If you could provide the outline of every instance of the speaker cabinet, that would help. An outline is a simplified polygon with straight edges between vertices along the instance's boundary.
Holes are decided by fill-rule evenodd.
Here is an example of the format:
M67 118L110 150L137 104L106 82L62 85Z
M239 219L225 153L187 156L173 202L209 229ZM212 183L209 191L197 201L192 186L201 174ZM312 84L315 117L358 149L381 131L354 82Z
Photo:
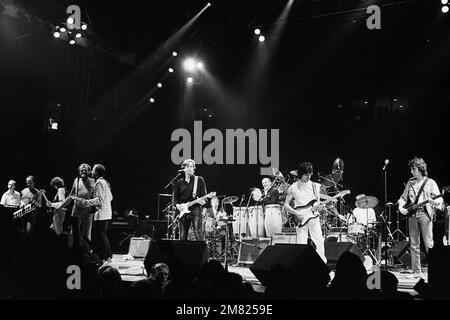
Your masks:
M401 264L406 268L412 268L411 256L409 248L409 242L407 241L398 241L395 246L394 246L390 249L389 250L389 255L393 261L394 266L395 265ZM421 259L421 263L424 263L426 260L426 255L425 253L422 249L420 253Z
M361 250L357 245L351 242L345 242L325 241L325 253L327 260L327 266L331 269L336 269L336 264L340 257L344 252L348 251L358 256L363 263L365 260Z
M271 269L275 266L279 265L285 269L290 275L301 274L309 276L318 277L326 283L329 281L329 269L314 249L310 245L290 244L277 244L272 246L268 246L259 256L250 268L251 271L262 284L267 286L270 280L269 278Z
M198 272L201 265L208 261L208 252L206 243L203 241L192 241L170 240L152 240L150 243L149 249L144 262L144 266L148 270L156 263L166 263L169 267L171 275L176 278L189 279L195 276Z

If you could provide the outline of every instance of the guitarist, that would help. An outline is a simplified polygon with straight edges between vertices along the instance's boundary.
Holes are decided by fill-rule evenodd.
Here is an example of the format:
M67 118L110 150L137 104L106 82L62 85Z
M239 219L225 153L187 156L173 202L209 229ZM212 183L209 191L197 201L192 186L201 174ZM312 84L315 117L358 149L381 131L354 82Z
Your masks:
M320 191L321 185L310 180L313 173L313 165L307 161L300 164L297 172L299 180L290 186L288 190L284 206L290 213L302 219L304 219L299 214L289 203L294 199L295 207L305 206L313 200L320 201ZM319 218L315 218L309 220L305 225L296 227L297 237L297 244L307 244L308 232L316 247L316 251L325 263L327 262L324 246L324 237L323 237Z
M175 184L174 189L174 197L175 205L186 203L207 194L205 180L200 176L194 176L195 168L195 161L191 159L185 159L180 167L184 170L184 177L179 179ZM180 221L180 240L187 240L188 232L192 221L195 238L197 240L201 240L200 231L201 225L202 207L206 202L203 200L196 204L195 204L189 208L191 212L183 216ZM194 190L194 184L196 188Z
M428 177L427 166L423 159L415 157L414 159L410 160L408 164L411 170L412 177L407 183L403 193L398 201L400 212L406 216L409 212L404 207L406 203L416 204L426 200L430 201L424 206L419 208L409 216L408 221L409 226L410 248L412 260L412 267L414 276L421 277L420 244L420 236L419 227L427 251L433 247L433 241L432 222L436 207L442 205L442 197L435 200L430 199L434 196L440 195L440 191L435 181Z

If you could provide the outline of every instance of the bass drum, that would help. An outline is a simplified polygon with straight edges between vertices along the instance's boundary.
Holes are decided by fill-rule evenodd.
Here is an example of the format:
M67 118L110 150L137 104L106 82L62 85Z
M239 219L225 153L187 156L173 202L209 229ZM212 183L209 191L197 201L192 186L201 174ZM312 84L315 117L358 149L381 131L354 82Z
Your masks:
M348 229L346 228L332 228L328 233L325 241L338 242L350 242L356 244L357 244L357 240L353 237L349 235L348 234Z

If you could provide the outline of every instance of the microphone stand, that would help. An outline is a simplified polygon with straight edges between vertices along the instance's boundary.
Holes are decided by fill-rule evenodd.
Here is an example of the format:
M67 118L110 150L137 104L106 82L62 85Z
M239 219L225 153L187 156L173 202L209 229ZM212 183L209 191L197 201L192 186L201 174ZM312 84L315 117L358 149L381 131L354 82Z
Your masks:
M175 228L177 227L172 225L177 222L179 221L175 221L175 220L172 214L174 213L175 202L174 195L174 186L177 179L180 176L181 172L178 172L176 176L172 178L170 182L163 188L166 189L170 186L172 186L171 206L172 210L168 212L167 217L167 231L166 235L167 239L171 239L169 235L170 233L169 231L171 226L173 228L172 239L175 237ZM173 220L172 223L168 223L170 222L170 218L174 219Z

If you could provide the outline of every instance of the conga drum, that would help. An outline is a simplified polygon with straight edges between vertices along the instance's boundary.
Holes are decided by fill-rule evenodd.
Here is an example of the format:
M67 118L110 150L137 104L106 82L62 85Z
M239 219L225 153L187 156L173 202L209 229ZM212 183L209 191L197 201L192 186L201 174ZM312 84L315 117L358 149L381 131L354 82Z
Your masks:
M271 205L266 205L264 209L265 211L264 223L265 231L267 237L272 237L274 233L281 233L282 229L281 205L277 204L269 204Z
M254 238L265 237L264 216L263 208L260 206L251 206L250 208L249 206L248 223L250 234L250 236Z

